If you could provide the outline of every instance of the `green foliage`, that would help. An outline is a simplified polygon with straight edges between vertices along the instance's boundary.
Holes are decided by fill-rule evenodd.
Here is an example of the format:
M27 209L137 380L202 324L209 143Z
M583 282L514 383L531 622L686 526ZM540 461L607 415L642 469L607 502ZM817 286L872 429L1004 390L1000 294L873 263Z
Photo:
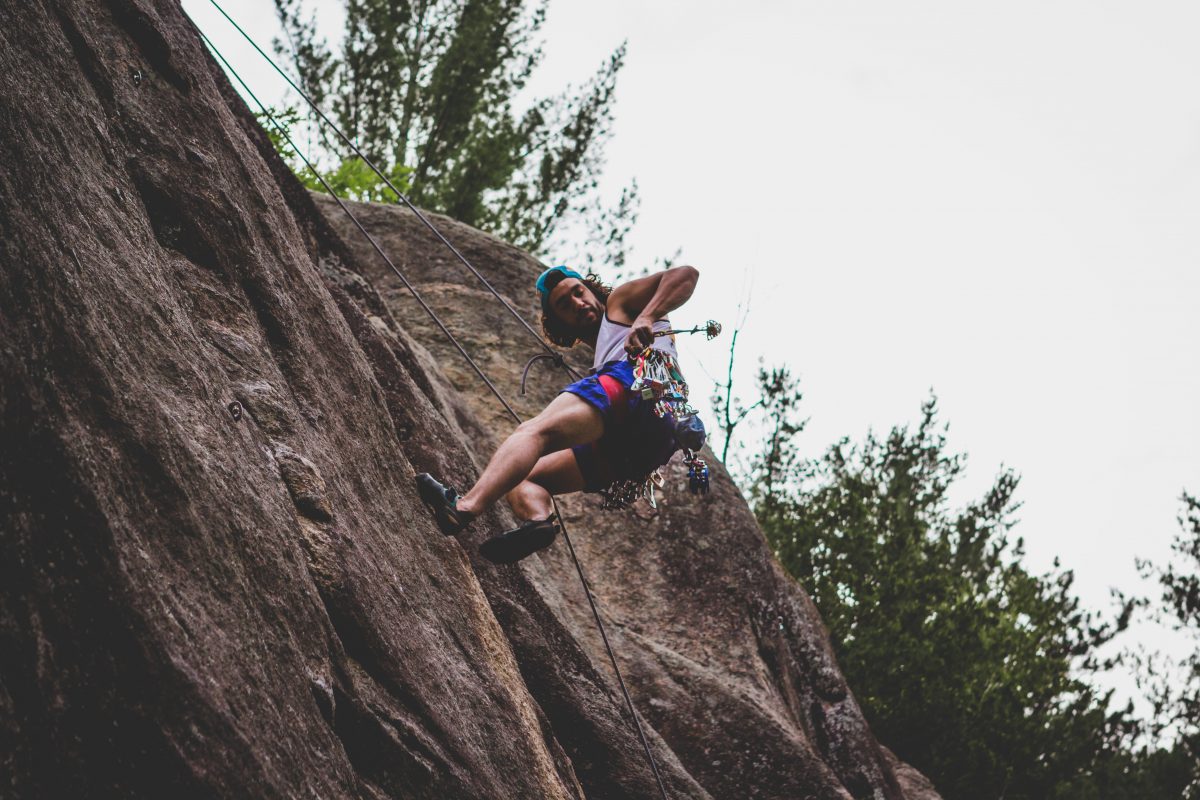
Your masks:
M256 119L266 132L275 149L295 171L300 160L295 150L289 143L285 133L289 136L294 136L293 130L302 120L300 113L293 107L282 108L268 107L263 111L255 112Z
M371 202L399 202L385 181L362 159L355 155L348 155L335 168L321 172L321 177L339 196L358 201ZM268 108L267 113L258 112L256 116L267 132L276 149L307 188L316 191L325 191L319 178L301 159L279 128L283 127L295 142L295 128L302 119L298 110L293 107L283 109ZM400 164L394 164L385 174L391 185L403 193L410 189L409 178L412 169Z
M1147 747L1110 752L1100 759L1093 770L1076 776L1070 783L1059 788L1052 797L1058 800L1176 800L1194 796L1186 794L1188 785L1194 773L1196 760L1181 743L1169 748L1155 749Z
M1004 469L984 497L954 511L947 496L966 465L964 456L948 453L933 399L925 404L916 429L897 427L882 439L871 434L857 447L843 439L817 460L800 458L795 439L800 391L786 369L759 372L760 389L768 421L762 453L754 463L750 492L757 517L783 565L808 589L829 628L843 670L879 739L928 775L947 799L1132 797L1161 776L1137 777L1145 764L1128 749L1137 728L1126 712L1108 713L1108 696L1097 692L1085 678L1112 665L1100 660L1096 650L1127 625L1132 603L1123 602L1115 621L1103 622L1081 608L1072 593L1073 574L1058 567L1049 575L1033 575L1022 565L1023 543L1008 536L1019 504L1015 499L1018 477ZM1114 774L1137 786L1127 795ZM1105 774L1104 791L1090 791Z
M796 437L804 429L805 421L798 419L798 411L802 398L798 380L786 365L768 370L760 366L757 375L760 398L758 402L768 423L761 453L752 464L752 477L751 500L761 521L780 518L789 501L794 487L808 472L808 466L801 458Z
M1143 677L1150 686L1156 712L1156 724L1158 732L1178 737L1177 747L1189 766L1187 799L1200 800L1200 500L1184 491L1181 499L1183 511L1179 518L1180 530L1172 544L1173 558L1166 564L1138 563L1142 574L1157 581L1161 589L1161 605L1155 609L1157 619L1183 633L1192 644L1190 652L1179 664L1167 666Z
M404 174L412 201L425 208L442 212L536 252L546 246L564 221L594 208L594 191L603 166L603 144L609 135L616 78L624 62L625 46L619 47L584 86L535 102L519 116L513 106L542 56L535 38L545 18L545 2L532 5L526 0L345 0L346 30L335 51L317 33L313 17L305 12L305 0L274 0L286 38L275 43L276 51L292 61L303 88L339 122L370 160L392 174ZM349 150L322 133L322 162L338 163L344 182L373 199L384 199L364 176ZM623 225L636 217L636 187L630 188L612 213L614 225L594 238L623 251Z
M341 196L360 201L385 202L396 202L395 196L384 181L360 158L352 155L344 158L335 170L326 173L322 176L334 191ZM392 185L402 192L407 192L409 187L408 180L412 170L402 165L393 165L386 174ZM323 186L314 174L305 167L297 173L304 184L312 190L322 190Z
M582 266L584 271L597 272L606 271L614 284L626 278L640 276L628 274L627 267L628 244L627 239L638 218L640 207L640 196L636 179L622 193L615 206L607 207L596 197L590 199L582 213L587 225L586 240L589 246L571 262ZM640 275L647 275L650 271L648 267L641 270ZM662 270L672 265L665 258Z

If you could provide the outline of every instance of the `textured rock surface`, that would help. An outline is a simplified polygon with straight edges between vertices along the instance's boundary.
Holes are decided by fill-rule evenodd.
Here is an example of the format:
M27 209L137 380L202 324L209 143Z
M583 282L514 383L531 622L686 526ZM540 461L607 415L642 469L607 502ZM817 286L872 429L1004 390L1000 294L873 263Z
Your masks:
M649 798L657 796L562 544L518 567L497 568L477 559L472 544L510 519L498 510L459 542L438 535L414 495L412 474L431 469L465 484L510 423L389 275L351 239L343 241L279 162L174 2L145 0L0 2L0 736L0 796L531 798ZM821 623L801 590L778 570L734 487L719 474L713 496L693 504L676 491L658 514L599 516L582 497L565 503L570 523L672 797L936 797L873 740L832 658ZM513 321L396 208L363 208L369 224L497 382L512 394L530 344ZM533 260L506 245L446 221L449 232L523 311ZM561 382L541 363L536 388L518 409L533 414Z
M687 770L712 797L937 797L909 777L920 774L897 762L874 741L836 665L817 612L799 586L782 572L766 545L743 499L718 465L712 493L703 499L688 496L683 468L674 463L658 511L642 505L631 512L601 512L594 498L572 495L561 504L640 710ZM393 206L350 204L354 213L523 415L535 414L568 378L544 361L534 365L526 399L518 396L522 367L539 346L412 213ZM459 417L484 421L485 429L474 432L478 457L486 458L489 437L502 438L514 424L381 259L332 200L313 197L357 257L355 263L392 312L436 358L454 393L469 409ZM561 543L521 564L520 569L600 669L607 670L606 656L565 545ZM519 250L444 217L430 215L435 224L528 320L537 319L529 284L542 266ZM475 565L486 591L498 569L481 562ZM463 538L477 545L489 532L478 524ZM590 366L590 350L567 354L578 367ZM687 309L697 321L717 314L715 309ZM514 643L523 633L505 625Z

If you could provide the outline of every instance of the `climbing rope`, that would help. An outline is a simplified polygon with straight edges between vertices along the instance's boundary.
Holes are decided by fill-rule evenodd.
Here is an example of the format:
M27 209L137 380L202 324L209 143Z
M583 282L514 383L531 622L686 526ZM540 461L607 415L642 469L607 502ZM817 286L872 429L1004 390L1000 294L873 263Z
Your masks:
M255 94L207 36L197 27L197 31L209 49L258 107L324 188L334 199L402 283L518 424L524 421L462 346L412 284L395 265L350 209L315 168L292 139L287 129ZM572 559L633 722L663 800L668 800L663 781L624 680L589 585L574 547L556 499L552 496L552 503ZM491 288L489 284L423 215L404 198L404 200L457 256ZM259 52L265 54L220 7L214 0L210 0L217 8ZM492 293L519 319L523 320L493 288ZM549 351L567 371L574 373L558 353ZM541 341L540 336L526 323L526 327ZM400 193L391 187L402 198Z
M335 122L328 117L317 104L249 35L215 0L210 0L211 4L300 96L306 103L336 134L386 185L403 205L410 209L418 218L488 290L505 308L540 344L554 361L576 380L582 376L567 363L562 354L550 347L541 336L509 303L486 278L442 233L414 203L392 183L388 176L373 163Z
M298 148L286 128L258 98L247 85L206 35L201 31L200 36L209 48L258 106L324 188L334 199L385 262L466 360L472 368L515 419L520 421L520 417L482 370L446 327L441 320L412 284L395 265L372 236L363 226L342 200Z

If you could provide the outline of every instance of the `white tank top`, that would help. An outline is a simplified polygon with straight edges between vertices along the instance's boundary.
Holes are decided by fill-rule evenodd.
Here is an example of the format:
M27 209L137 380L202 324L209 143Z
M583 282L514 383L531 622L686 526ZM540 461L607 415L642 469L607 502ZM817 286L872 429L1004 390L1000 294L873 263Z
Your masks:
M594 368L598 369L608 362L623 359L627 357L624 347L631 326L611 321L606 312L601 321L595 348ZM678 356L673 336L655 337L652 348L666 352L677 360ZM654 322L651 329L657 332L672 329L669 320L664 318Z

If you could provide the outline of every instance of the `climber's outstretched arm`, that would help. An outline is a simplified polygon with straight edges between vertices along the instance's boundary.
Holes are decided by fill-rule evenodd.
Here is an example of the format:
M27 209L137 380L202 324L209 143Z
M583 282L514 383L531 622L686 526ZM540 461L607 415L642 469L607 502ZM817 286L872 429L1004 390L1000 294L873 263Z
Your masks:
M691 296L698 281L699 271L689 265L669 269L625 283L615 289L608 300L606 313L613 321L632 326L626 342L626 351L633 355L653 342L652 324L684 304Z

